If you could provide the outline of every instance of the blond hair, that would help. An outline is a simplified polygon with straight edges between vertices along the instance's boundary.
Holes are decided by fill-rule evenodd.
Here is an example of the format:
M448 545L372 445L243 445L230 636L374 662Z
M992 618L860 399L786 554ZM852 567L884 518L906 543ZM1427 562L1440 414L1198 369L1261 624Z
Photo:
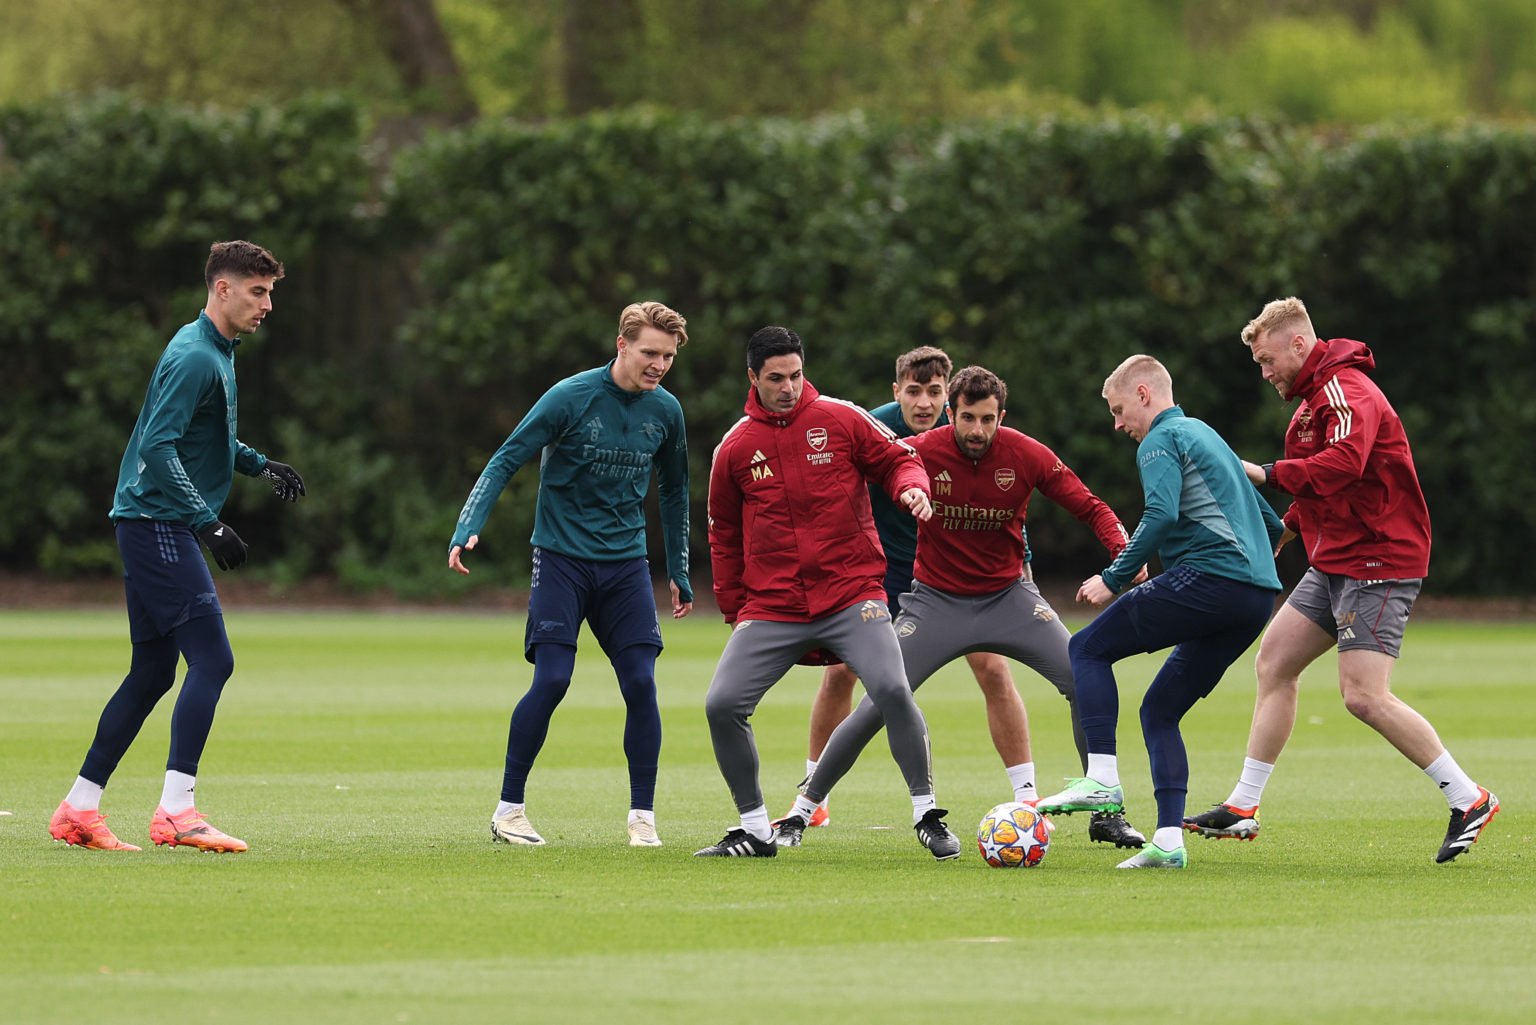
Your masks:
M1172 381L1170 373L1157 359L1145 354L1138 354L1126 358L1105 380L1100 396L1107 399L1112 389L1117 391L1132 388L1139 384L1146 384L1155 394L1172 400Z
M658 301L646 301L629 304L622 312L619 323L619 334L631 343L637 339L642 329L650 327L675 336L680 347L687 343L686 318Z
M1301 328L1308 338L1315 338L1315 332L1304 304L1299 298L1289 297L1269 302L1264 306L1260 313L1243 328L1241 334L1242 342L1250 348L1263 336L1280 329Z

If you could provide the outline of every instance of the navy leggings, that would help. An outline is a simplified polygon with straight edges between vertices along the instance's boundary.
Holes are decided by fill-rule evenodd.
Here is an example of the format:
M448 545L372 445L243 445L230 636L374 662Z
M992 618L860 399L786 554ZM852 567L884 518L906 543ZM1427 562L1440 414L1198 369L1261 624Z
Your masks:
M534 674L530 688L515 708L511 717L501 800L513 803L524 803L527 777L544 743L554 711L569 689L577 649L564 644L538 643L531 646ZM653 669L660 649L650 644L631 644L610 657L627 708L623 746L628 763L632 809L653 810L662 733Z
M191 619L172 630L170 635L134 642L130 670L101 715L92 744L80 771L80 776L104 787L156 704L174 685L178 658L186 657L187 673L173 710L168 769L195 776L224 685L233 673L234 662L222 615L210 615Z
M1115 754L1119 699L1112 663L1133 655L1174 647L1146 691L1139 711L1158 809L1157 827L1181 826L1184 813L1189 772L1187 755L1178 724L1195 703L1213 690L1232 663L1243 654L1263 630L1274 608L1274 591L1185 567L1176 567L1121 595L1089 625L1070 638L1069 650L1077 691L1077 702L1089 753Z

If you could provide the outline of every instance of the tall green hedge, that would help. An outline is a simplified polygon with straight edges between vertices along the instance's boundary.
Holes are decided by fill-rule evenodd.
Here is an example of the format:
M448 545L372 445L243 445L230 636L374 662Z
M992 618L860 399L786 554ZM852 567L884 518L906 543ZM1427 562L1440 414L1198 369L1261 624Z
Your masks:
M1322 334L1360 337L1377 351L1380 381L1407 422L1436 525L1435 587L1445 593L1531 593L1503 547L1530 527L1536 480L1523 466L1524 440L1536 432L1536 362L1527 343L1536 309L1536 132L1493 125L1320 137L1260 122L1061 119L902 127L861 120L711 122L644 111L537 125L485 122L380 156L354 109L332 99L230 114L138 107L110 97L0 113L0 351L10 386L0 421L0 566L62 573L105 570L115 562L105 519L118 458L158 348L202 301L198 270L209 240L246 235L272 247L289 266L270 323L241 350L242 438L302 468L312 497L281 511L255 486L236 487L228 515L279 579L326 572L353 586L425 594L461 587L444 570L444 548L460 503L487 457L549 383L608 358L620 308L637 297L663 299L689 317L691 339L667 381L687 410L695 476L695 565L707 566L702 501L709 453L745 397L741 342L759 325L785 322L807 340L809 375L822 390L871 405L887 400L894 355L924 342L999 371L1010 385L1008 422L1048 442L1132 523L1140 511L1130 443L1113 435L1098 387L1126 354L1148 351L1170 364L1180 400L1256 460L1275 456L1288 410L1260 380L1236 333L1267 299L1303 295ZM517 476L487 526L478 580L503 583L524 577L537 473ZM1043 501L1030 511L1040 572L1071 580L1101 564L1091 533Z

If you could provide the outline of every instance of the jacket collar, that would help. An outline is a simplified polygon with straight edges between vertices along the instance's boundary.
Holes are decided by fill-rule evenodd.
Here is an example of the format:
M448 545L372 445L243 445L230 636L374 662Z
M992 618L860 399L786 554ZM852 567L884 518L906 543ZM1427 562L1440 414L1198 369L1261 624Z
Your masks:
M744 408L747 415L755 420L781 427L787 426L795 420L805 409L819 398L819 393L807 378L804 383L800 398L795 407L785 413L770 410L762 404L756 388L750 387Z
M1159 413L1154 419L1149 427L1148 432L1149 433L1167 420L1186 415L1180 406L1176 404Z
M227 338L221 333L205 311L200 312L197 323L203 335L219 347L221 351L228 355L232 354L234 347L241 343L239 337Z

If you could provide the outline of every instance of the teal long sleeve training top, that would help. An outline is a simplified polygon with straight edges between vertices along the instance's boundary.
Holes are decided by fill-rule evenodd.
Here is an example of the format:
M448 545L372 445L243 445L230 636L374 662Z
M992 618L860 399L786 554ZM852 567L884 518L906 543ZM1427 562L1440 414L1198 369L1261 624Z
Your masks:
M492 506L514 474L538 454L540 479L531 544L571 557L597 561L619 561L647 555L644 502L654 466L669 579L677 585L683 601L693 601L688 558L688 458L681 403L663 388L629 393L613 382L613 362L559 381L538 400L489 461L463 507L450 546L460 546L481 531Z
M232 484L235 469L249 476L260 475L267 458L238 440L237 433L238 394L233 353L240 340L224 338L205 312L180 329L167 345L154 369L141 411L122 458L111 518L160 520L185 524L197 531L217 520Z
M1281 590L1272 553L1283 528L1279 518L1246 477L1239 458L1211 427L1174 406L1158 414L1136 452L1144 493L1144 513L1127 546L1101 575L1106 587L1118 594L1155 552L1166 570L1180 565L1276 591Z

